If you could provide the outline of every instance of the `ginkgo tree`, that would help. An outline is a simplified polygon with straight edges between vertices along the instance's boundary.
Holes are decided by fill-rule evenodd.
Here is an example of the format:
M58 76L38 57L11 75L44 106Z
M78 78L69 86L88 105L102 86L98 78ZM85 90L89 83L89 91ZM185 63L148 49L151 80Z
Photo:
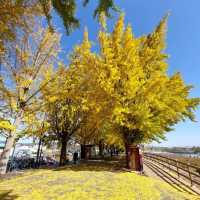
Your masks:
M4 113L4 118L10 121L10 126L15 128L9 132L6 144L0 158L0 173L5 173L10 153L16 139L19 131L25 127L26 122L31 120L29 113L37 112L41 107L43 103L40 99L40 92L51 80L46 78L43 82L44 76L49 70L53 66L57 63L57 55L59 51L59 43L60 37L58 33L51 33L48 28L43 27L39 22L32 24L35 25L25 32L20 32L16 35L16 39L7 44L7 52L1 61L1 65L2 69L0 77L1 78L0 87L1 102L0 106ZM55 78L56 74L54 74Z
M82 111L80 102L77 102L69 98L64 99L66 100L59 99L59 100L49 104L48 105L47 122L49 123L48 136L53 137L59 142L61 147L60 154L60 166L65 165L66 163L66 154L68 141L74 136L76 132L79 128L82 121L82 117L83 113Z
M148 142L155 140L163 139L166 132L171 130L176 123L187 118L194 120L194 111L199 102L199 98L190 98L189 94L191 87L185 84L180 75L180 73L170 76L167 73L168 66L167 63L167 55L163 52L165 48L165 37L167 17L164 17L154 31L148 35L137 38L133 35L130 24L125 29L122 15L117 22L112 33L108 34L104 32L100 32L100 40L101 56L103 60L103 64L106 65L106 69L109 70L111 75L108 80L113 77L110 82L111 87L108 91L115 100L115 106L112 119L113 125L118 128L126 146L127 154L127 164L129 168L137 168L136 164L133 160L135 155L131 149L130 145L136 145L144 142Z
M60 154L60 166L66 164L66 154L68 141L73 137L80 127L81 124L84 117L85 112L84 108L84 104L80 95L76 93L79 85L73 80L75 78L68 69L63 67L64 66L59 66L56 73L60 75L56 77L56 78L49 83L46 87L42 89L42 99L44 106L43 112L45 113L46 117L46 122L48 123L48 127L47 131L48 137L58 141L61 147ZM52 76L52 73L48 74L45 76ZM59 64L62 65L64 64Z
M82 155L84 158L85 156L84 150L86 146L84 145L98 144L102 138L102 128L105 122L110 120L112 108L112 101L110 101L110 96L106 92L103 87L100 87L99 82L99 75L101 72L98 66L99 60L99 56L91 51L91 41L90 43L87 29L85 29L83 40L80 45L75 46L74 50L71 55L70 60L69 70L72 75L71 75L75 90L75 94L82 98L82 105L85 111L84 117L81 125L76 136L79 140L81 144L83 152Z
M105 101L105 94L102 89L98 88L97 80L94 76L98 76L95 69L90 65L79 64L86 60L90 59L96 62L95 54L87 54L90 51L91 45L88 39L88 33L85 31L83 42L75 47L71 57L69 66L65 68L62 63L57 70L60 75L48 84L42 91L43 95L42 98L46 108L44 112L46 113L49 126L48 134L57 139L61 145L60 161L60 165L64 165L66 162L66 150L68 141L74 136L83 145L94 143L96 137L101 125L102 121L106 119L106 112L110 111L109 106L104 105L109 101ZM46 76L52 76L47 74L46 74Z
M126 148L127 158L127 166L132 169L137 169L137 160L138 156L135 152L136 145L157 140L164 139L165 133L171 130L176 123L187 118L194 120L194 111L199 103L199 98L191 98L190 95L191 86L185 84L181 77L180 73L169 76L167 72L168 68L167 59L167 55L164 53L167 16L163 18L159 24L152 33L139 37L135 37L133 33L130 25L124 27L124 16L121 14L111 34L106 29L106 24L102 16L102 26L100 30L98 39L100 48L99 53L93 53L90 48L84 47L84 49L76 59L80 69L84 69L84 65L93 70L93 74L87 77L95 80L93 85L100 93L104 94L102 100L107 103L103 104L109 106L109 112L105 113L113 126L117 131L117 133L122 139Z

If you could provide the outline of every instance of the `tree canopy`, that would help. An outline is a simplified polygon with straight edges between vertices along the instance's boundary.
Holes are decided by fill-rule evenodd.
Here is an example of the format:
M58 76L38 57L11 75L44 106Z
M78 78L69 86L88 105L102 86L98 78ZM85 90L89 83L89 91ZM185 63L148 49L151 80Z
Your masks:
M155 140L163 139L166 132L172 129L174 124L187 118L194 120L194 110L199 103L199 98L189 98L190 86L185 84L179 73L169 76L167 72L168 67L167 62L167 56L164 52L165 46L165 37L167 17L164 17L154 31L148 35L136 38L132 32L131 26L124 27L124 16L121 15L115 26L113 31L109 33L102 27L99 33L99 39L100 53L93 53L90 49L88 40L85 36L83 43L77 48L79 54L74 54L73 59L75 61L79 73L86 73L85 76L89 75L92 69L92 75L88 76L94 80L92 87L96 87L95 92L100 91L102 99L99 102L105 101L109 109L105 116L109 119L111 123L118 131L125 143L135 143L148 142ZM100 105L97 101L96 106Z
M67 34L70 34L74 29L79 27L80 23L80 18L79 20L76 16L76 12L79 3L75 0L39 0L42 6L43 10L44 13L47 18L50 27L52 27L51 20L52 16L51 11L51 5L53 8L58 14L61 18ZM111 10L115 11L119 11L119 8L115 5L114 0L99 0L95 2L97 2L97 6L93 13L94 19L95 17L99 17L101 13L105 13L106 17L111 17ZM88 5L90 1L91 0L83 0L82 3L84 7Z

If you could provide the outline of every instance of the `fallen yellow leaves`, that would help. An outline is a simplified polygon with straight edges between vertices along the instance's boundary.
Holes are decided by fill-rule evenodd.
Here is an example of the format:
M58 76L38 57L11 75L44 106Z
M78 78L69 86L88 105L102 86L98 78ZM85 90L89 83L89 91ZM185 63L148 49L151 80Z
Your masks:
M76 166L69 166L65 168L51 169L44 169L29 171L20 176L14 177L8 180L2 180L0 184L0 197L7 193L7 198L15 197L18 200L93 200L132 200L136 199L141 200L152 200L167 199L182 200L186 199L190 200L194 199L198 199L198 197L192 196L182 192L179 192L167 184L158 180L128 172L113 171L111 165L109 167L98 163L100 164L91 165L83 164Z

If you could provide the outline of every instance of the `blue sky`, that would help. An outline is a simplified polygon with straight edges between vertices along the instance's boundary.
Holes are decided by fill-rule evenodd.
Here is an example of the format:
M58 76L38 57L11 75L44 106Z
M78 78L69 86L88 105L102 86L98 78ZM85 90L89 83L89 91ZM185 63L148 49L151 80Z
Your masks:
M136 36L140 36L151 32L159 22L159 21L166 13L170 12L170 15L168 23L167 42L167 47L166 51L170 56L168 61L169 65L169 75L179 71L182 75L186 83L194 85L194 88L191 93L191 96L195 97L200 96L200 17L199 9L200 7L200 0L124 0L117 0L116 2L121 8L124 13L125 11L125 19L126 23L130 23ZM80 8L77 13L77 17L81 19L81 28L73 32L70 36L66 36L61 20L57 17L54 18L54 24L56 24L56 28L63 34L61 44L63 50L61 57L65 60L75 44L79 43L82 40L83 30L86 25L89 31L89 38L94 41L94 49L97 36L98 24L92 17L92 10L94 10L96 1L92 0L87 8ZM167 141L161 142L160 144L152 143L161 146L200 146L200 108L198 108L196 114L198 123L187 121L183 123L182 122L175 126L173 131L167 134ZM112 20L108 20L108 26L111 31L117 17L116 13Z

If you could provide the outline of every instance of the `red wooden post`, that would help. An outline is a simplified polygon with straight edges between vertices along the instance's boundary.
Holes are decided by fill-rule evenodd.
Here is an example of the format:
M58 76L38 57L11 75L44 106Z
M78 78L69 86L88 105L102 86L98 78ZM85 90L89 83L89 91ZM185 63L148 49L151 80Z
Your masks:
M141 170L140 158L139 151L139 147L135 145L126 145L126 154L127 168L132 170L139 171Z

